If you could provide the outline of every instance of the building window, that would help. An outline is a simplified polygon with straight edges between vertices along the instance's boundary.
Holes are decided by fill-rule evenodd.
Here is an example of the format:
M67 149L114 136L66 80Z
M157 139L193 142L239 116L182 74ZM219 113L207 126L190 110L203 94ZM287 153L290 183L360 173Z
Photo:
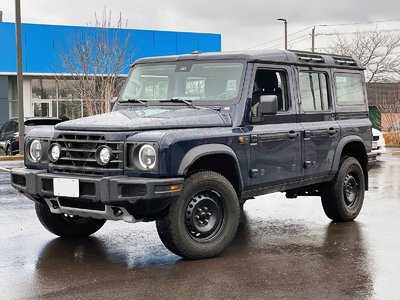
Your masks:
M80 99L82 98L80 92L80 82L77 80L58 80L58 98L61 99Z
M57 98L56 93L56 80L52 79L33 79L31 80L32 92L32 99L55 99Z
M70 119L74 119L82 117L83 113L83 105L80 93L80 87L79 89L80 82L77 80L67 80L45 79L31 79L33 107L33 112L34 116L41 116L64 117Z
M303 112L325 111L329 109L328 99L327 80L326 74L322 73L312 72L299 72L299 81L301 101L301 108Z

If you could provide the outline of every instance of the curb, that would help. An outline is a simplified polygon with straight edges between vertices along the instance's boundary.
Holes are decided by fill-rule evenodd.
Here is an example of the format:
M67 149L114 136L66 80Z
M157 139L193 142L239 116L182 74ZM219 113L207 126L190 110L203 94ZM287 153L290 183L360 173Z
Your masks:
M15 155L13 156L0 156L0 161L19 161L24 159L25 158L21 155Z

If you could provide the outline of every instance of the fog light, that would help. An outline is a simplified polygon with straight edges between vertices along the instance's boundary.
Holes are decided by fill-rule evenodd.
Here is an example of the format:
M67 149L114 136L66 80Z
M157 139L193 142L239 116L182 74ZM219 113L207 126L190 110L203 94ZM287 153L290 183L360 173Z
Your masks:
M57 144L54 144L50 145L48 153L49 159L52 162L56 162L60 157L61 151L61 147Z
M105 165L109 163L111 159L111 150L109 147L105 146L102 146L98 148L96 152L96 158L97 162L101 165Z

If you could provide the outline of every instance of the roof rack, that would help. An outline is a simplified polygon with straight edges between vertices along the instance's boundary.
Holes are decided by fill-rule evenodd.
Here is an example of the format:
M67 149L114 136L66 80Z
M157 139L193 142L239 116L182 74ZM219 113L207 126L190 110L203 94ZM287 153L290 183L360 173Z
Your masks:
M288 50L288 51L292 52L297 55L297 56L299 60L312 61L319 62L317 61L323 62L323 55L332 57L332 58L336 64L354 66L358 66L357 62L353 57L344 55L337 55L328 53L310 52L298 50Z
M324 62L324 60L322 56L318 53L306 52L305 51L289 50L290 51L297 55L297 58L302 61L311 62Z
M357 64L357 63L352 57L344 56L335 56L337 55L331 57L334 59L335 63L343 65L349 65L356 66Z

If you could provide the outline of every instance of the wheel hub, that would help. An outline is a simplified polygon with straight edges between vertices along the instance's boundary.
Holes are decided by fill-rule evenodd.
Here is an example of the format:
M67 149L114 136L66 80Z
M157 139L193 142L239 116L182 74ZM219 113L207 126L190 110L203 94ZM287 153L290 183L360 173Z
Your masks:
M215 234L219 229L222 223L223 215L223 210L219 198L220 198L219 194L214 191L205 191L197 194L192 198L187 207L186 212L186 228L192 237L199 240L209 238Z
M358 184L357 180L354 175L351 174L347 174L344 180L344 189L345 201L347 206L352 206L355 202L357 198L358 194Z

